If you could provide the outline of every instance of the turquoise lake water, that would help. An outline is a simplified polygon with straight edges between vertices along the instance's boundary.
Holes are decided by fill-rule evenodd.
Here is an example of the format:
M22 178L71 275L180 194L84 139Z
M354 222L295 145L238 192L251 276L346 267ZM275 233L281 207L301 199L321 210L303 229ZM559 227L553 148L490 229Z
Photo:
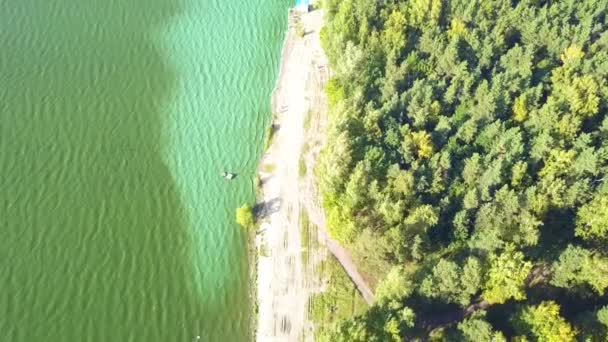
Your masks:
M2 234L0 241L0 341L197 341L243 341L249 338L252 309L250 299L245 235L234 222L234 208L254 199L253 181L270 109L270 95L276 79L290 0L221 1L205 0L0 0L0 227ZM230 183L219 176L225 168L240 174Z

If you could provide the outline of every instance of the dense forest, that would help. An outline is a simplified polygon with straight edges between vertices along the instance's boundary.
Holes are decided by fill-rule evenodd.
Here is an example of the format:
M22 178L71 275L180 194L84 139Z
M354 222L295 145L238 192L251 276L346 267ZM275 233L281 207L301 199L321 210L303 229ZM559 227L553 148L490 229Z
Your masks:
M459 341L608 341L608 0L324 0L326 24L320 36L334 73L326 88L330 107L328 141L316 170L331 235L350 250L366 278L375 289L376 304L362 314L344 319L318 334L321 341L391 341L414 340Z

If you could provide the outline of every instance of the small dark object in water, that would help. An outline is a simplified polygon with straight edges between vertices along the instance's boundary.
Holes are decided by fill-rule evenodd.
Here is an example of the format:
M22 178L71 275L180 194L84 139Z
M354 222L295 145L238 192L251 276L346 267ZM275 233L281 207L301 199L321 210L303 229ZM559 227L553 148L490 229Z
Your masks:
M221 175L223 175L221 176L228 180L233 180L236 176L236 174L234 173L232 173L224 171Z

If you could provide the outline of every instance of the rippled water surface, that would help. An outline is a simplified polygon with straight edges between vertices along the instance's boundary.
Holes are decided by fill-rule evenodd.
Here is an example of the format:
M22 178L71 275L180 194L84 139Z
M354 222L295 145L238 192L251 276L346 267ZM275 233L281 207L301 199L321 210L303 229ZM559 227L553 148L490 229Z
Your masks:
M269 117L269 97L277 74L289 0L218 1L205 0L0 0L0 305L0 341L192 341L239 341L248 339L251 311L244 235L234 223L234 208L253 198L254 171L260 152L263 128ZM230 183L219 177L223 169L238 171L238 177Z

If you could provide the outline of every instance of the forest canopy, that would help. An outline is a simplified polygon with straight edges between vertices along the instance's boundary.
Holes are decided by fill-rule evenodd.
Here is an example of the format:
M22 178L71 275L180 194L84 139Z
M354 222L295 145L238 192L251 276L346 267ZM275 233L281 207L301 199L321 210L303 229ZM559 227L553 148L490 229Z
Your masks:
M326 24L320 35L334 73L326 88L330 108L328 138L317 171L330 234L352 252L367 280L377 289L377 304L364 314L340 322L321 337L333 341L382 341L423 338L454 341L498 341L515 338L521 341L602 341L608 338L608 180L608 0L478 0L384 0L324 0Z

